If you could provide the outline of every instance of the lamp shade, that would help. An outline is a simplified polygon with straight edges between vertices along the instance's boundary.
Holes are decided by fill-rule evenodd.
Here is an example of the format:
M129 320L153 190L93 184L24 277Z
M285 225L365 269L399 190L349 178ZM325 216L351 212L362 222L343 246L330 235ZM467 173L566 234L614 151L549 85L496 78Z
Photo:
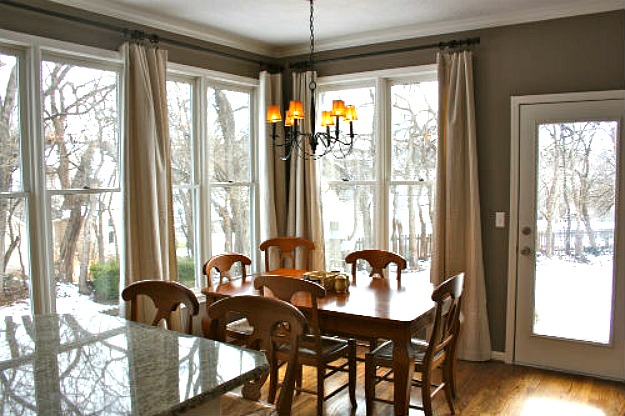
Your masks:
M345 120L350 122L358 120L357 113L354 105L348 105L346 108L345 116Z
M303 105L301 101L291 100L290 103L289 107L289 111L291 115L294 119L303 119L304 117Z
M345 105L343 100L333 100L332 113L333 116L337 116L342 117L345 115Z
M274 123L278 122L282 120L281 113L278 105L270 105L267 110L267 122Z
M331 113L331 111L322 111L321 124L322 127L331 126L335 124L334 119L334 118Z

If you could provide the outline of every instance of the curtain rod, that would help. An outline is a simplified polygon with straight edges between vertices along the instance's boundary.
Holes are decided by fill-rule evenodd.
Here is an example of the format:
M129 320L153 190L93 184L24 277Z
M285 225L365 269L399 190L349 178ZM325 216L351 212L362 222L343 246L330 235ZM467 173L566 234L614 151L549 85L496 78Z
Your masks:
M197 45L183 41L173 39L159 36L154 34L149 34L143 31L130 29L117 25L99 22L95 20L71 15L30 5L20 3L10 0L0 0L0 5L5 5L24 10L49 16L104 29L109 31L122 33L124 37L136 40L148 39L150 41L155 43L159 42L216 55L223 57L252 63L272 69L281 69L280 65L270 64L257 59L250 58Z
M338 61L356 59L398 53L409 52L413 51L440 48L438 49L453 48L463 46L468 46L480 43L480 37L474 37L472 38L468 38L435 43L387 50L368 52L321 59L314 59L314 63L321 63ZM307 66L310 61L300 61L292 64L290 66L295 68Z

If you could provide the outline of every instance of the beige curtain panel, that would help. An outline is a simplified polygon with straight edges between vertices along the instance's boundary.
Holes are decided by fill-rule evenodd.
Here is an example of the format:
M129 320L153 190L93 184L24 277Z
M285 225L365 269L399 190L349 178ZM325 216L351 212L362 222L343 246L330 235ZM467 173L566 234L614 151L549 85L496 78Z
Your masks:
M286 235L286 216L287 212L286 193L286 162L280 159L283 153L281 148L274 147L271 136L272 132L272 127L270 123L264 123L265 129L260 128L259 165L260 171L264 173L260 175L261 183L260 190L261 210L261 241ZM282 101L282 74L271 74L263 70L260 74L260 93L261 99L259 120L265 120L268 106L273 104L283 108ZM276 141L282 143L284 133L281 127L282 123L277 123L276 133L281 137Z
M323 229L320 201L320 188L318 184L317 165L315 160L305 159L301 153L301 149L295 149L290 160L290 181L289 185L287 235L307 238L315 243L315 249L313 257L313 270L324 270L325 264ZM311 95L309 85L311 80L316 80L316 73L309 71L293 74L293 99L301 101L304 106L304 113L308 115ZM310 117L306 116L302 128L306 131L311 131ZM296 262L297 268L303 268L302 259L297 258Z
M458 358L477 361L491 359L491 347L486 302L481 231L476 138L472 53L467 51L453 53L441 52L437 56L439 89L439 123L434 235L434 243L431 271L431 280L435 285L457 272L465 272L465 288L462 307L464 320L459 343Z
M177 280L177 270L175 246L170 161L170 153L166 88L166 72L167 52L152 45L130 43L125 45L127 77L126 94L126 138L124 142L125 184L126 193L124 198L125 226L124 238L126 251L123 285L140 280Z

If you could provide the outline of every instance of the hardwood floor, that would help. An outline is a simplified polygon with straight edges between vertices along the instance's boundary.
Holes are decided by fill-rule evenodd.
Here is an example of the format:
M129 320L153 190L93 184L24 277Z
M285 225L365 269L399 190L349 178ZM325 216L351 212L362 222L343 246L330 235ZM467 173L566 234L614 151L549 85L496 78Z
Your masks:
M497 362L477 363L459 361L458 366L458 393L456 414L463 415L498 416L503 415L536 416L625 416L625 383L621 383L518 366L512 366ZM348 395L345 390L325 403L326 415L365 415L364 386L364 363L358 363L358 406L354 413L350 407ZM291 414L304 416L315 415L315 397L308 394L299 394L295 398ZM434 413L439 416L451 415L442 393L434 399ZM384 416L393 414L392 406L376 402L375 414ZM313 386L315 382L315 372L305 369L304 383ZM378 394L392 396L392 387L380 384L377 389ZM413 389L412 400L416 402L420 401L420 390ZM423 415L421 411L411 409L410 415Z

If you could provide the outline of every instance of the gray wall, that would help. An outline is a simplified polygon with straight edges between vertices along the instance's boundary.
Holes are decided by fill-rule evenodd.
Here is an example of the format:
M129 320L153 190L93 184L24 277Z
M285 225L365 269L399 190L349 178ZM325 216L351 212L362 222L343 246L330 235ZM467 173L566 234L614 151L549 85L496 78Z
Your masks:
M508 230L494 228L495 211L509 212L510 190L510 138L511 125L510 96L602 90L625 89L625 11L604 13L446 35L324 53L319 58L375 51L390 50L476 36L480 36L480 44L472 47L475 53L475 96L483 243L488 309L493 351L504 351L505 346L508 248ZM418 51L317 64L317 68L320 76L415 65L434 63L437 49ZM300 61L306 57L296 57L293 62Z
M510 129L510 96L598 90L625 89L625 10L613 12L423 38L321 53L318 58L365 52L388 50L474 36L481 37L481 43L471 48L475 51L475 88L482 224L488 307L493 351L504 351L505 342L508 245L508 230L494 228L494 211L509 211ZM0 4L0 28L115 50L124 40L122 34L25 12ZM436 50L424 50L318 64L317 68L321 76L434 63ZM170 52L170 61L257 78L259 65L164 45ZM40 0L33 0L26 3L93 18L93 14L77 11ZM193 41L197 44L266 61L272 59L201 42ZM122 22L125 26L190 41L174 35ZM307 59L303 56L279 62L288 63ZM121 24L113 19L101 18L106 22Z

